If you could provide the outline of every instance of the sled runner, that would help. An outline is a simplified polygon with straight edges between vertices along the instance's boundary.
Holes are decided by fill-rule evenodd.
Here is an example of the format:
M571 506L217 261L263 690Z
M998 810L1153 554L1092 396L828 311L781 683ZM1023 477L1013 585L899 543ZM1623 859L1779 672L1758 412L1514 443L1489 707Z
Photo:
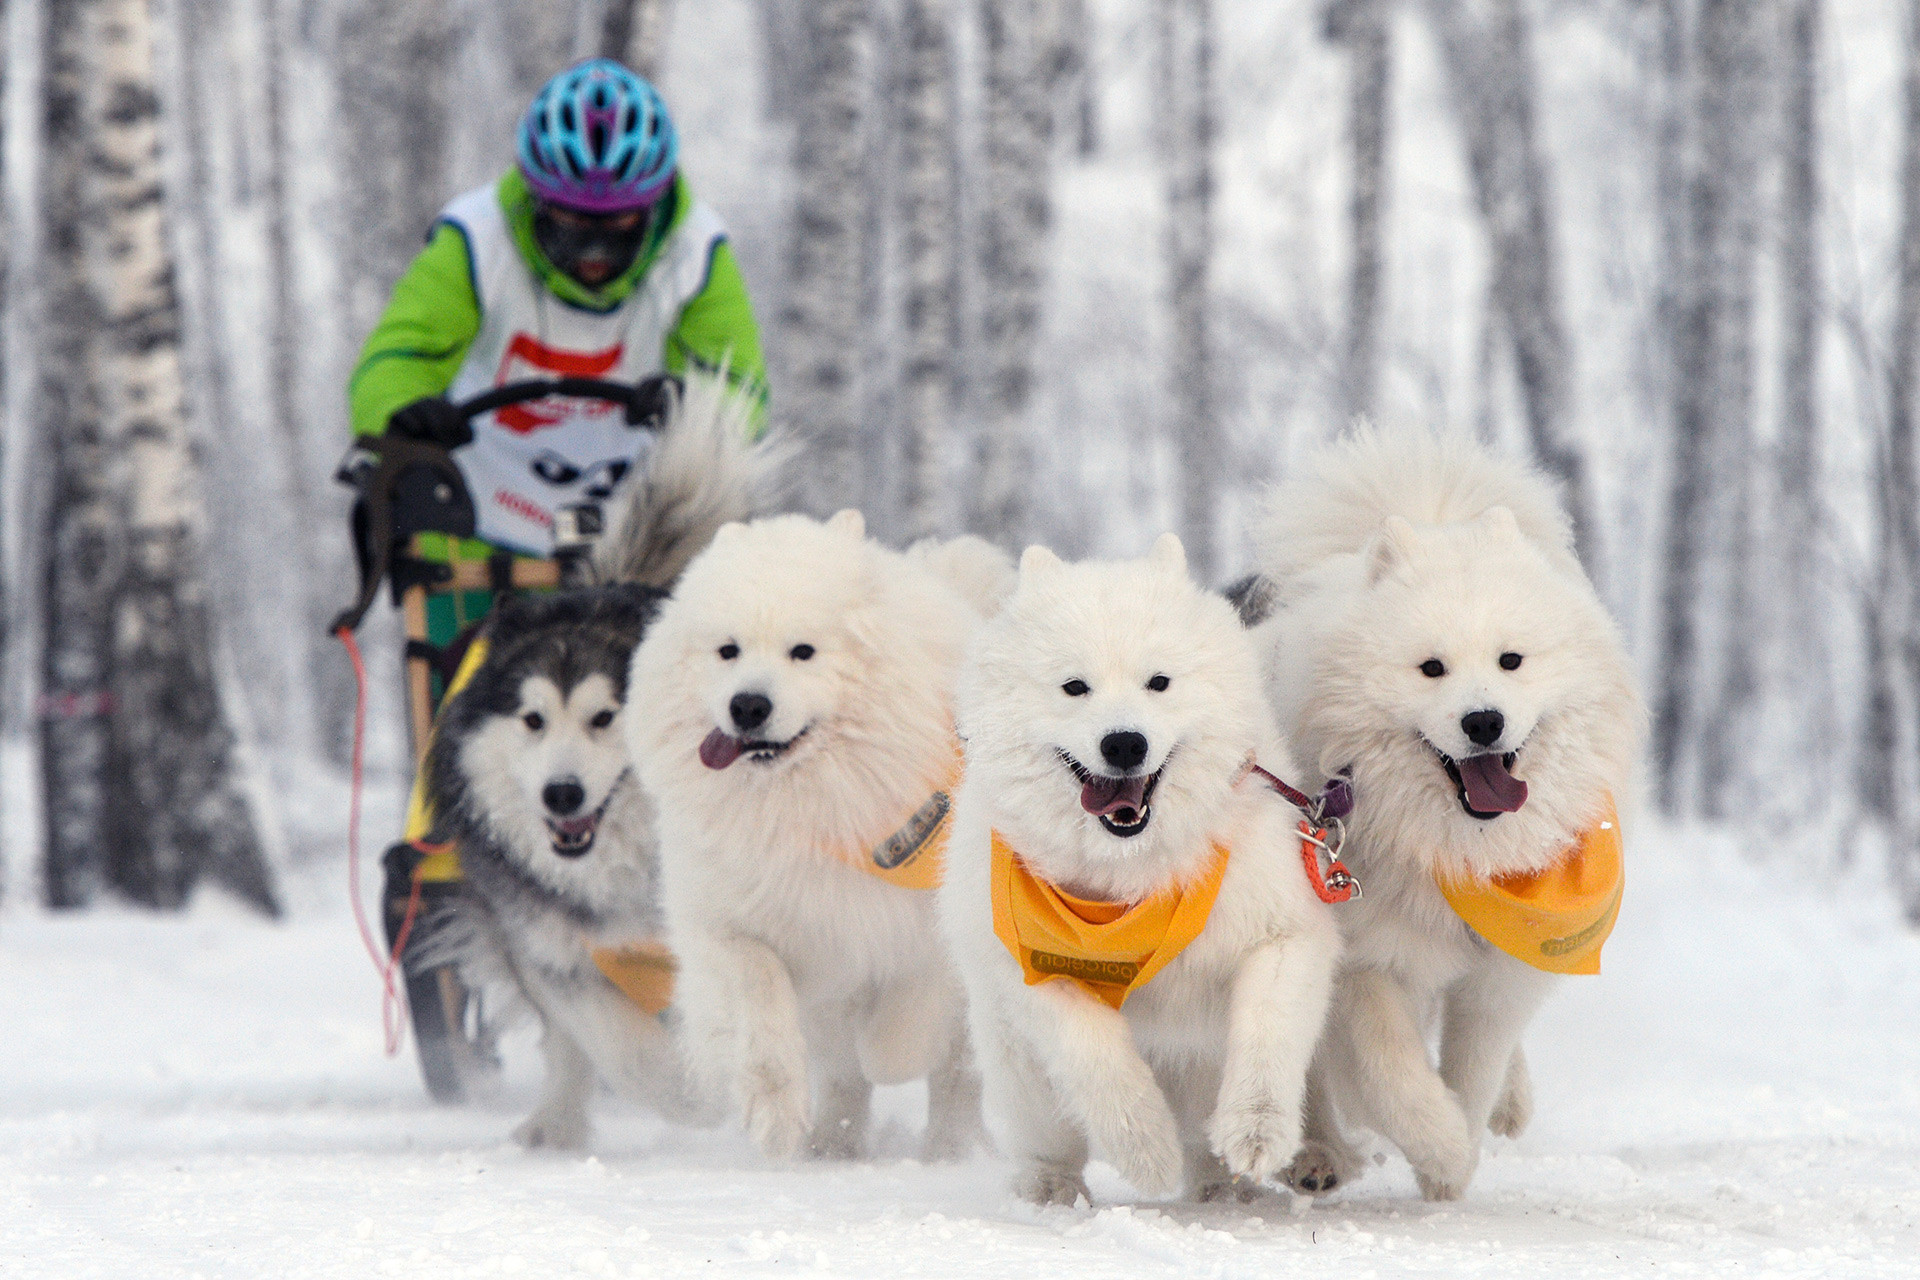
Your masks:
M406 705L417 775L431 741L434 719L469 654L479 625L503 598L585 584L587 558L605 523L599 502L563 507L553 514L554 552L552 559L512 552L475 538L477 519L471 488L456 459L441 445L390 435L356 441L335 477L359 491L352 517L361 578L359 595L328 629L355 631L385 582L404 619ZM399 960L420 1068L430 1096L441 1104L465 1101L470 1086L498 1072L492 1034L478 995L464 986L453 966L421 961L423 930L408 931L408 919L425 920L457 890L462 875L455 847L427 844L425 813L417 782L405 839L386 850L381 915L389 948L400 947ZM468 418L557 396L629 404L636 388L591 378L518 381L486 392L454 407ZM658 418L632 424L635 431L658 430Z

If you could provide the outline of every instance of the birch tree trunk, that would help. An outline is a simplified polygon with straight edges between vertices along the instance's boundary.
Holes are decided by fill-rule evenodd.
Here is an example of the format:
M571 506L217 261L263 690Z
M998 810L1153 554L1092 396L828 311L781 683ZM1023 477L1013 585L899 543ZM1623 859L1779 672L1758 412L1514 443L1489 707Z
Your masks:
M82 233L96 215L86 188L91 137L90 101L96 0L46 0L44 14L45 135L41 195L43 296L36 409L49 446L54 488L47 509L39 752L45 827L43 886L48 906L73 909L90 903L104 879L107 832L108 691L108 621L124 543L113 502L117 461L107 446L101 406L90 373L90 340L100 321L87 275Z
M1839 745L1828 614L1833 600L1827 589L1824 522L1821 515L1822 469L1818 388L1823 280L1817 236L1820 201L1818 73L1823 17L1821 0L1794 0L1787 21L1782 61L1785 87L1779 253L1781 312L1780 393L1772 516L1767 529L1778 589L1768 593L1783 606L1767 635L1767 686L1777 692L1779 730L1786 738L1779 771L1785 794L1773 803L1798 816L1825 814L1832 802L1832 762Z
M947 0L904 0L901 29L903 48L897 94L899 147L897 210L901 239L903 368L900 419L904 443L904 511L909 534L916 538L948 532L953 524L946 460L953 415L957 240L954 216L956 199L953 16Z
M1388 0L1335 0L1324 13L1327 38L1345 46L1349 56L1348 136L1352 169L1352 189L1349 206L1350 261L1348 303L1341 379L1342 423L1376 413L1379 353L1379 316L1383 277L1383 228L1387 178L1391 76L1391 30Z
M1056 54L1051 74L1052 88L1056 98L1062 99L1073 128L1072 136L1075 153L1084 160L1098 154L1100 143L1098 85L1093 56L1094 24L1087 0L1054 0L1059 14Z
M1893 726L1892 784L1894 817L1890 863L1908 921L1920 926L1920 587L1914 576L1920 569L1920 470L1916 469L1915 427L1916 397L1920 395L1920 0L1910 5L1904 80L1904 134L1902 144L1897 289L1890 372L1888 430L1883 459L1880 595L1881 628L1879 680Z
M809 0L801 12L809 58L800 89L794 159L797 191L784 301L778 316L787 368L783 399L806 440L804 499L820 514L859 504L867 490L857 371L861 349L863 288L861 231L864 215L865 68L870 54L865 0Z
M1534 452L1541 465L1562 482L1575 529L1576 549L1591 574L1599 579L1597 514L1583 453L1572 435L1572 351L1562 314L1548 170L1536 138L1536 93L1530 28L1520 0L1428 0L1427 8L1443 49L1454 100L1466 135L1468 159L1480 211L1488 229L1496 295L1512 349Z
M1676 310L1673 437L1662 607L1662 683L1655 709L1656 784L1670 813L1723 806L1752 700L1754 677L1750 630L1745 624L1751 509L1754 278L1759 230L1755 196L1758 175L1757 122L1766 97L1763 15L1741 0L1704 0L1695 37L1697 71L1691 96L1692 162L1686 179L1685 264Z
M1033 453L1027 416L1033 391L1035 353L1040 332L1044 253L1051 216L1050 183L1051 111L1044 92L1040 24L1042 0L978 0L983 92L981 127L984 193L977 222L977 269L983 369L974 530L1017 551L1031 531L1030 492Z
M1212 207L1214 118L1211 99L1212 27L1211 0L1156 0L1165 89L1164 152L1168 184L1165 236L1171 315L1171 453L1180 466L1180 533L1194 577L1202 583L1212 583L1217 567L1215 532L1220 484L1229 463L1212 388L1209 279L1213 249Z

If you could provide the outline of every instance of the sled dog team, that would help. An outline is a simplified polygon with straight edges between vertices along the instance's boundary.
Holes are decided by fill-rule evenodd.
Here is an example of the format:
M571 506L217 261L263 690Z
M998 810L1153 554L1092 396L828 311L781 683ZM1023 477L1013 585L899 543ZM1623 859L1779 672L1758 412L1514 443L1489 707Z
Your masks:
M689 1123L736 1117L768 1155L854 1156L863 1151L874 1085L926 1080L928 1157L962 1156L987 1134L1034 1203L1089 1201L1084 1165L1103 1157L1142 1193L1248 1197L1268 1180L1323 1195L1361 1172L1355 1130L1373 1130L1404 1154L1429 1199L1458 1198L1473 1178L1483 1131L1519 1134L1532 1111L1521 1033L1559 974L1594 972L1621 893L1619 814L1628 807L1643 715L1619 635L1572 554L1568 523L1549 482L1465 439L1358 429L1274 492L1257 539L1262 588L1236 607L1193 581L1172 534L1141 560L1069 563L1036 546L1014 563L974 537L890 550L866 535L861 515L752 517L779 458L742 440L737 404L695 379L622 521L599 549L604 588L516 603L494 615L469 678L444 709L428 767L440 837L460 843L468 890L431 936L479 984L510 994L542 1020L548 1076L537 1110L515 1133L528 1146L580 1147L596 1082ZM1304 794L1351 793L1345 824L1290 804L1269 776ZM1326 844L1361 883L1359 895L1333 891Z

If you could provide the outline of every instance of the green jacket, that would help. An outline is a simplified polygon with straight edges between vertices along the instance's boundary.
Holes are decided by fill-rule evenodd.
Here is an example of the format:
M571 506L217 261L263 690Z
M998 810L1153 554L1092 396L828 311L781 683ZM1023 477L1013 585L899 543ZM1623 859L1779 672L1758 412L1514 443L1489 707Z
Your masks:
M355 435L381 435L392 412L418 399L444 393L452 383L480 329L481 315L465 236L454 226L439 222L395 288L387 308L366 341L348 387L352 427ZM683 309L661 355L667 372L726 367L731 380L758 398L764 430L765 372L759 335L743 279L729 245L723 239L714 250L707 285ZM626 303L653 264L662 245L692 208L692 196L682 176L675 179L676 212L625 273L598 289L590 289L560 272L540 252L533 234L534 201L518 169L510 169L498 183L499 198L516 246L549 291L567 304L602 313Z

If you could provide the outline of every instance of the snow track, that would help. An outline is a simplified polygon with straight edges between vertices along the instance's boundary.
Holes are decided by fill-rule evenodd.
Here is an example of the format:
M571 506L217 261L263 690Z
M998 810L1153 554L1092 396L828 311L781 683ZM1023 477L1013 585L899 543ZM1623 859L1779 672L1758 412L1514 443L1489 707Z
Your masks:
M1234 1207L1132 1202L1104 1165L1091 1179L1101 1208L1037 1212L1011 1200L997 1158L933 1168L911 1160L921 1096L913 1089L882 1091L877 1159L859 1164L774 1167L734 1131L678 1131L603 1099L593 1157L526 1155L504 1138L530 1104L537 1066L527 1034L510 1038L504 1096L484 1106L444 1111L427 1105L410 1060L380 1057L377 984L351 930L335 875L293 880L291 922L271 926L210 895L176 920L111 910L53 918L10 900L0 925L0 1275L86 1277L733 1275L1115 1277L1667 1276L1920 1276L1920 940L1901 930L1877 884L1813 890L1778 883L1793 857L1753 866L1710 835L1667 832L1630 848L1628 903L1599 980L1570 980L1528 1037L1539 1113L1524 1139L1493 1142L1466 1201L1423 1205L1404 1163L1392 1155L1328 1203L1309 1205L1281 1194Z

